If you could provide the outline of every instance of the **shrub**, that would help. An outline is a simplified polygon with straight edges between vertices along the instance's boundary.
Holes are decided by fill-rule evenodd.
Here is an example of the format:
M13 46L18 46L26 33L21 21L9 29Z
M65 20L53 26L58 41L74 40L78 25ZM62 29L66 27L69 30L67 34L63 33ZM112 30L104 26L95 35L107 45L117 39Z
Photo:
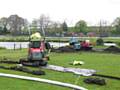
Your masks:
M120 42L118 42L117 45L120 46Z
M103 45L104 43L103 39L102 38L98 38L96 42L97 45Z

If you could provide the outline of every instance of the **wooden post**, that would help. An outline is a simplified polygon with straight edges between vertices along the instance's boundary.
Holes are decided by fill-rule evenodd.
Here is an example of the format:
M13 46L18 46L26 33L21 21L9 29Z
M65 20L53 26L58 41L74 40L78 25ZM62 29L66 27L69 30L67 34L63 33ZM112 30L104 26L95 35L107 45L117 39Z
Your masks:
M16 44L14 42L14 51L15 49Z
M20 44L20 51L22 49L21 42Z

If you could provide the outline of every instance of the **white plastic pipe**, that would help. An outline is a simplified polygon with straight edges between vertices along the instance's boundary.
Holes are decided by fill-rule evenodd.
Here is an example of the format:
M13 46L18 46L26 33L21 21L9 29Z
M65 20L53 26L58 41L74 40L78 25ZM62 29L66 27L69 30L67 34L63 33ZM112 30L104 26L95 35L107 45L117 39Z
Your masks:
M63 82L56 81L45 79L36 78L32 77L24 76L11 74L0 73L0 76L6 77L15 78L27 80L38 81L39 82L51 84L60 86L65 87L66 87L79 90L88 90L84 88L79 86L67 83L63 83Z

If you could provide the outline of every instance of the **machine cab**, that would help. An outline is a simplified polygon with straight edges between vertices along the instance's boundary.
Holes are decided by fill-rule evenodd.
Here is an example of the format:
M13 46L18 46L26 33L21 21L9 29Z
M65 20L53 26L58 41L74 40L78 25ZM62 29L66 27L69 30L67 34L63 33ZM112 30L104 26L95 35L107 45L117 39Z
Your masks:
M29 47L32 48L39 48L41 46L41 42L39 41L32 41L29 43Z
M44 58L45 45L44 42L40 41L31 41L29 45L29 59L32 60L42 60L42 58Z

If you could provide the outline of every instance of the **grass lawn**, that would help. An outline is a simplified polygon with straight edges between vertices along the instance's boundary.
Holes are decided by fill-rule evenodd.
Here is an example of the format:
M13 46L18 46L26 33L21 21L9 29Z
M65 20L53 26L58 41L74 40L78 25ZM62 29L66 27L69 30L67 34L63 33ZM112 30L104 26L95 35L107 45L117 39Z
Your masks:
M11 36L3 36L5 37L0 37L0 41L3 42L15 42L13 41L18 42L22 42L26 41L26 42L29 40L29 36L13 36L15 37ZM47 41L60 42L58 41L63 42L68 42L69 41L71 37L46 37L46 38ZM102 38L106 43L106 41L110 41L116 43L120 43L120 37L104 37ZM97 37L76 37L78 40L83 41L81 40L86 40L86 39L91 41L92 42L97 42L95 41L99 38Z
M109 75L113 76L120 77L120 54L104 53L83 52L82 52L78 53L51 53L50 55L50 59L49 64L60 65L66 67L75 67L84 68L93 69L97 70L97 73L100 74ZM0 77L0 90L71 90L71 89L47 84L45 84L37 82L23 80L15 79L10 78ZM0 72L5 73L15 74L29 76L37 77L42 78L54 80L70 83L74 84L78 76L71 73L65 73L48 70L44 70L46 73L46 75L41 76L37 76L21 72L8 70L0 69ZM89 90L120 90L120 81L116 80L110 79L105 78L107 85L103 86L96 85L94 84L90 84L90 85L83 82L84 78L86 78L88 77L80 76L80 78L77 84L88 89ZM22 57L26 57L27 55L27 50L25 49L21 50L15 50L17 51L9 50L0 50L0 58L7 57L14 60L18 60ZM75 66L69 65L69 61L70 62L74 60L80 60L85 62L85 64L80 66ZM34 69L36 68L31 68ZM2 65L4 65L3 63Z

